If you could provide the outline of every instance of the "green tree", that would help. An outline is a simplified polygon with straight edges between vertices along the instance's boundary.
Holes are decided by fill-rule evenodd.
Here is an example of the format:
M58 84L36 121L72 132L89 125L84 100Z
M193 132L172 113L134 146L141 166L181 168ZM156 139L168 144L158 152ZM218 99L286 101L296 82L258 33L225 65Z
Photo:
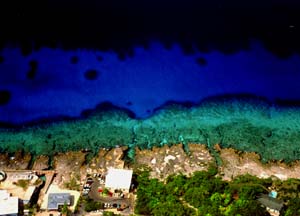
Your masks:
M21 179L17 181L16 185L22 188L23 188L24 191L26 191L29 185L29 180L28 180Z
M222 216L220 209L219 211L219 206L215 205L203 205L199 207L198 210L199 211L201 216L203 215L204 216Z
M234 179L226 188L226 193L234 194L238 194L238 197L252 200L256 199L257 196L262 193L268 193L268 189L266 187L272 184L271 180L269 179L260 179L254 176L252 176L248 174L242 176L240 176Z
M285 181L280 181L278 180L274 182L274 184L278 191L278 198L286 202L290 202L288 201L292 198L300 197L300 181L299 179L295 179L291 178Z
M265 216L270 215L266 210L266 209L259 204L256 200L238 199L237 201L233 202L231 206L229 208L228 207L229 211L226 211L225 214L227 216L235 215L248 216L254 216L252 215L259 216Z
M209 199L208 199L210 194L208 190L204 187L195 187L187 190L187 191L184 195L184 200L185 200L191 205L197 208L203 205L208 205L209 203Z
M288 206L285 212L284 211L284 216L299 216L300 214L300 198L295 198L291 199L288 203Z
M215 172L213 170L209 172L195 172L191 177L187 177L181 174L169 176L165 183L155 179L149 179L149 173L140 173L137 178L138 183L137 198L135 213L147 215L159 215L214 216L262 216L269 215L265 208L261 206L256 199L259 194L268 192L267 187L273 184L272 179L260 179L256 177L248 175L240 176L231 182L225 182L220 178L215 176ZM290 200L289 207L286 212L286 216L293 216L299 213L300 200ZM291 192L297 192L299 188L296 181L291 181L284 184L286 189ZM193 206L192 209L189 205Z
M167 178L166 190L170 193L178 197L183 195L185 191L185 189L184 185L185 185L187 181L187 177L182 174L178 175L175 175L177 176L172 175Z
M151 211L152 215L159 216L183 216L192 215L194 212L194 210L190 208L183 206L181 203L177 202L166 202L164 203L160 203Z
M71 213L70 209L69 209L67 204L65 203L62 208L61 211L62 214L67 216L71 215Z
M149 179L149 174L145 172L139 175L137 179L138 183L137 196L137 200L135 208L135 212L139 214L150 214L152 210L156 207L156 205L163 201L165 198L166 192L164 184L156 179Z
M218 172L218 168L216 166L212 165L208 168L207 173L207 174L211 177L215 176Z
M214 203L215 205L219 205L218 206L223 204L223 199L222 195L218 192L216 192L212 194L210 198L211 203Z
M103 207L103 203L99 202L97 202L91 199L87 199L84 204L84 210L88 212L97 210L102 209L103 209L104 205Z

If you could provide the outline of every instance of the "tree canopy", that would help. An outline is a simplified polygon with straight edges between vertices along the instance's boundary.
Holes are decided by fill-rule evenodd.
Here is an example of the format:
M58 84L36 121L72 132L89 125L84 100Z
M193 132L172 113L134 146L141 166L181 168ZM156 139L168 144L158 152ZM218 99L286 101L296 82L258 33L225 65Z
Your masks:
M227 182L216 176L216 172L212 169L207 172L203 171L194 173L190 178L182 174L169 176L164 184L157 179L150 179L148 172L141 173L138 177L137 201L134 212L138 214L163 216L168 215L170 216L175 215L220 216L224 215L228 216L235 215L247 216L260 215L269 215L267 211L262 207L257 200L257 196L262 193L266 193L266 187L273 183L268 179L260 179L249 175L241 176L231 182Z

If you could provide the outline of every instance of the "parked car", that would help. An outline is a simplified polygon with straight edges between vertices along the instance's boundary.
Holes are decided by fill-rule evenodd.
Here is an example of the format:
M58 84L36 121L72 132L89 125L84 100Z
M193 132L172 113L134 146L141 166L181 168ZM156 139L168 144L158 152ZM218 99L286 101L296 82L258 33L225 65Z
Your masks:
M81 193L85 196L88 195L89 191L84 191Z
M88 184L86 184L82 187L85 189L90 189L92 187Z
M89 177L87 180L87 183L93 183L93 179Z
M109 203L104 203L104 208L113 208L113 204Z
M93 182L86 182L86 185L91 186Z
M114 208L121 208L121 204L117 203L115 203L111 206Z

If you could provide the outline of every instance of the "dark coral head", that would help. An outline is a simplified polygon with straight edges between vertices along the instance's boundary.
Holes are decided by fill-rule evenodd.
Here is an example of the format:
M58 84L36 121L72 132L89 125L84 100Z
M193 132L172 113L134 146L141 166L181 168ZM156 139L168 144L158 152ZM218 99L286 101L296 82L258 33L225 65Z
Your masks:
M10 91L6 90L0 90L0 106L3 105L4 105L8 104L11 98L11 94Z
M84 75L85 79L90 80L96 80L98 78L99 74L100 73L96 70L94 69L90 69L88 70L84 73Z

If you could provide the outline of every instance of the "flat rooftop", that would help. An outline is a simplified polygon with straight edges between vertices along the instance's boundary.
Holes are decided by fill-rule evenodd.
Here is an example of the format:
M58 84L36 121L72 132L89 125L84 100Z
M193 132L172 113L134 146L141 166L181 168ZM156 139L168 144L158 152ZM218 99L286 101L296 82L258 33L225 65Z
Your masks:
M0 215L4 215L17 214L18 212L18 208L19 204L18 197L11 197L9 193L5 190L0 190Z
M47 209L50 210L56 210L58 209L60 205L64 205L66 203L68 205L72 204L71 203L71 197L70 193L50 193L48 196L48 202Z
M110 188L121 189L125 189L129 190L131 183L132 176L133 172L132 170L120 169L109 169L107 174L106 177L105 183L105 187Z

